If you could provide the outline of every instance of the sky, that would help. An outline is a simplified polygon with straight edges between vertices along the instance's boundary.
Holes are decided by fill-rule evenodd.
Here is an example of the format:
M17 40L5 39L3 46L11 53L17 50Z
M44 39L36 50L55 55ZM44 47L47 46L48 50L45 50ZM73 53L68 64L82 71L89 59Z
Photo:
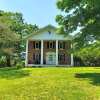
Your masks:
M57 26L57 24L55 20L56 15L60 13L56 6L56 1L58 0L0 0L0 10L15 12L20 12L22 13L25 20L25 22L38 25L39 27L43 27L49 24L54 25L52 26Z

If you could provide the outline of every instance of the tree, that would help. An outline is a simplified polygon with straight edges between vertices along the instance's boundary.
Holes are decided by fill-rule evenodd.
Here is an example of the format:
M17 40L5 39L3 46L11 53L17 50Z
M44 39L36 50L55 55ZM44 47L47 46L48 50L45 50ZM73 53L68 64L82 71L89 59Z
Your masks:
M11 66L11 60L10 62L11 58L11 56L15 51L15 46L17 41L18 43L19 39L19 35L18 35L9 29L9 27L5 24L1 24L0 22L0 56L5 56L6 58L6 64L7 66Z
M81 58L84 63L84 64L90 66L88 65L93 66L100 66L100 42L95 42L94 44L90 45L87 46L87 47L79 49L81 50L77 52L76 50L75 55L76 56L78 57Z
M60 29L66 34L71 33L75 31L80 27L80 31L78 32L77 33L74 40L76 40L73 42L76 42L77 47L79 47L80 49L80 47L88 45L88 44L93 42L97 40L100 40L100 7L99 3L100 5L100 0L58 0L57 5L58 9L59 9L64 13L60 15L58 15L56 16L56 20L61 27Z
M37 31L38 29L37 25L33 25L25 23L23 17L21 13L16 13L8 12L0 11L0 56L5 56L6 58L6 64L7 66L11 66L10 60L11 62L11 56L15 54L16 52L17 54L17 55L24 50L25 50L25 44L23 40L24 36L26 36L32 32Z
M18 47L19 50L17 51L21 51L20 52L24 50L25 50L25 44L23 40L26 35L27 37L27 35L32 33L33 32L38 30L38 26L36 24L32 25L33 24L28 24L24 21L23 16L21 13L15 12L17 13L9 12L0 11L0 16L2 16L0 19L3 21L1 22L5 22L6 19L6 24L7 24L11 31L15 32L15 33L20 35L21 37L19 38L21 38L19 43L17 47Z

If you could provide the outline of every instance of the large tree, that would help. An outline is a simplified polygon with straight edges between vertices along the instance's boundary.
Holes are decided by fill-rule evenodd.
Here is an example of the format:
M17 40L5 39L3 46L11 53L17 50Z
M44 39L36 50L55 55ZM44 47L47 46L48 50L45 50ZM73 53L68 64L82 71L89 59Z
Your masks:
M6 66L11 66L11 56L12 56L15 51L16 53L16 50L15 45L19 42L20 38L21 37L12 31L10 29L7 25L8 24L5 24L1 22L0 23L0 58L3 56L5 56L6 60Z
M64 34L72 33L78 29L78 27L80 27L80 31L77 31L77 34L75 36L75 41L77 45L77 47L85 46L97 40L100 40L100 0L58 0L57 3L58 10L59 8L63 13L59 15L56 16L56 20L61 27L60 28L61 32L66 33Z
M38 30L38 27L35 25L28 24L25 22L24 21L23 17L21 13L16 13L8 12L0 11L0 56L4 56L6 57L6 61L7 65L6 63L7 66L11 66L10 59L11 61L11 56L15 54L16 53L17 55L24 50L25 50L25 44L23 40L24 37L33 32Z

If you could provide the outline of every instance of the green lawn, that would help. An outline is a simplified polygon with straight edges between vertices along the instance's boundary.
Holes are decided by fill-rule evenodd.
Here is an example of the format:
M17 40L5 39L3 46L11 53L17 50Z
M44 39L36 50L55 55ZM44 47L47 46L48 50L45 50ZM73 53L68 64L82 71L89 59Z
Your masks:
M100 68L98 67L94 68L90 68L86 67L88 68L34 68L16 69L7 68L3 69L0 69L0 100L100 100Z

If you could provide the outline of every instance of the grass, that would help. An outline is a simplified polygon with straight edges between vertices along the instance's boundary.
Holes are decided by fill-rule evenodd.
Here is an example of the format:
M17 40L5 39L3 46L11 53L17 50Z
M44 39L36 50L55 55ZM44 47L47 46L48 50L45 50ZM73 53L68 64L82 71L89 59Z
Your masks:
M0 100L100 100L100 68L98 67L92 68L94 67L88 68L90 67L82 68L58 68L54 67L56 68L28 68L20 69L10 68L0 69Z

